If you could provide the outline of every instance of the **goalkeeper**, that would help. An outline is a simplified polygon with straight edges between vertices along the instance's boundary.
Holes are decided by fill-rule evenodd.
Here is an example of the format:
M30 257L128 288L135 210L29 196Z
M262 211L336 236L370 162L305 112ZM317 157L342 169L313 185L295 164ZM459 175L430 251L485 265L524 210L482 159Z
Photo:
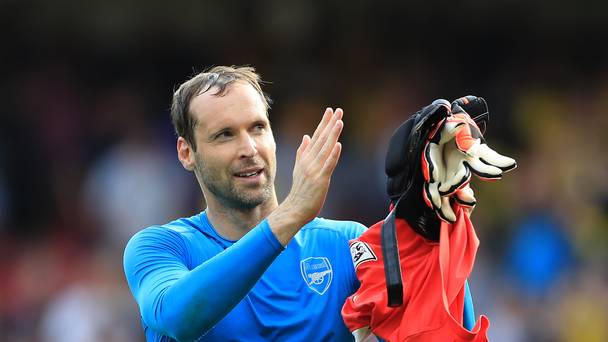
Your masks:
M179 160L186 169L195 173L208 207L198 214L144 229L135 235L125 248L124 267L128 284L140 310L142 324L148 341L348 341L354 339L342 320L340 309L345 299L356 290L358 284L349 253L348 241L360 235L365 227L358 223L325 219L316 217L324 203L330 180L341 151L341 145L338 141L343 125L343 110L328 108L312 136L305 135L296 154L291 192L280 205L275 192L276 145L268 117L269 101L260 86L260 76L250 67L217 66L183 83L174 94L172 110L173 123L179 136L176 143Z

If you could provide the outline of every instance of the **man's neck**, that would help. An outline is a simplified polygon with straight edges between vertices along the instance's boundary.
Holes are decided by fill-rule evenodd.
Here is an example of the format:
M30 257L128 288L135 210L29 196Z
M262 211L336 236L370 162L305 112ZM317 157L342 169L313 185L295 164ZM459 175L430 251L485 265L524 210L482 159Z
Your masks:
M223 237L230 240L238 240L270 214L278 205L275 195L262 204L251 209L231 208L213 200L208 200L206 212L208 219L216 231Z

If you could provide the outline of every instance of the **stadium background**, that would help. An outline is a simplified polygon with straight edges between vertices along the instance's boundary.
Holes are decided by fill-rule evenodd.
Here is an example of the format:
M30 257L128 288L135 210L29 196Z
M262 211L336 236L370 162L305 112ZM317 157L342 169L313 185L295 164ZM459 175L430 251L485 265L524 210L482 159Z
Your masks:
M478 313L486 313L491 319L490 335L493 341L608 341L608 190L606 144L608 137L608 2L498 1L467 0L451 8L447 2L321 1L187 1L161 4L139 1L1 1L0 11L0 341L130 341L142 339L134 301L130 298L122 272L121 259L125 240L139 228L196 212L205 206L193 177L179 167L174 150L174 137L168 115L172 88L207 65L253 64L268 82L265 88L276 101L270 113L278 145L279 174L277 184L281 198L288 192L293 155L302 133L310 132L326 106L341 106L346 110L342 160L336 170L323 216L357 220L370 225L385 216L383 161L387 137L407 115L438 97L454 98L471 93L487 98L492 112L487 138L496 149L517 159L521 167L495 184L474 182L479 204L473 217L482 243L471 283Z

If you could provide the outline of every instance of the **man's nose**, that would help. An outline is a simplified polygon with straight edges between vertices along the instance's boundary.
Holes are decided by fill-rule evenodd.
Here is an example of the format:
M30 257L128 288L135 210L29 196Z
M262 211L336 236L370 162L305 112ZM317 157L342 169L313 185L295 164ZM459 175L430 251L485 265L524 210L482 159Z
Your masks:
M249 134L244 134L241 140L239 153L240 157L244 157L249 158L254 156L258 153L256 140Z

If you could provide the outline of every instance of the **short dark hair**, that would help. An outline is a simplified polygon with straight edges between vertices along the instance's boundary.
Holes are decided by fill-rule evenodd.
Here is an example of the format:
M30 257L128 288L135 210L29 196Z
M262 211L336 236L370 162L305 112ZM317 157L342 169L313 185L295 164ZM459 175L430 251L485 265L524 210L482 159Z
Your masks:
M194 137L194 128L197 123L190 112L190 104L192 99L196 96L204 93L215 87L218 89L213 95L219 96L223 96L227 91L228 86L232 83L238 81L244 81L253 86L260 96L264 104L266 111L270 108L271 100L269 96L261 90L261 85L262 81L260 76L253 67L245 66L215 66L194 76L179 86L173 95L171 110L171 117L174 128L177 135L184 138L196 151L196 143Z

